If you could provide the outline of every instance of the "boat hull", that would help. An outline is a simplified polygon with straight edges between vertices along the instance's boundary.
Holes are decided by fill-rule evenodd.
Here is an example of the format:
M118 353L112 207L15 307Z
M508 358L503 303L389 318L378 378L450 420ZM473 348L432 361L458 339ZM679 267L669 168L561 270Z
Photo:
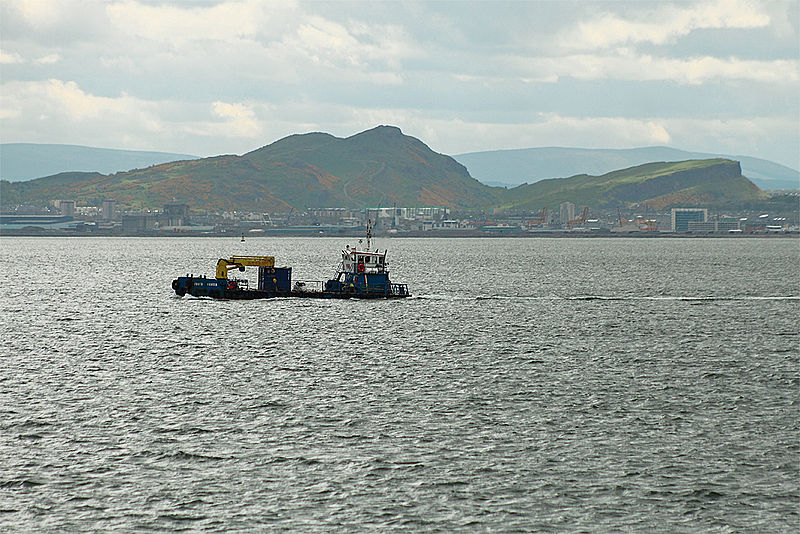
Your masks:
M319 291L271 290L245 289L239 288L220 280L200 277L179 277L172 282L172 287L178 296L191 295L197 297L210 297L216 299L245 300L275 298L288 298L345 299L393 299L406 298L411 296L404 284L392 284L392 287L384 290L371 290L367 291L357 288L344 288L340 291L323 290Z

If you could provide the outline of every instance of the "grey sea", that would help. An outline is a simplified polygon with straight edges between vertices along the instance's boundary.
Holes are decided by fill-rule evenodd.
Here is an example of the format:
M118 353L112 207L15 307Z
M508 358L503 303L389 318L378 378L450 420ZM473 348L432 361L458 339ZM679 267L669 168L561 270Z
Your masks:
M225 301L174 296L169 283L180 274L213 275L216 259L234 254L275 254L278 265L292 265L294 279L321 280L332 274L347 238L114 238L1 238L0 276L0 531L77 532L97 531L478 532L798 532L800 520L800 239L378 239L377 246L388 249L393 282L407 282L414 297L398 301L289 299Z

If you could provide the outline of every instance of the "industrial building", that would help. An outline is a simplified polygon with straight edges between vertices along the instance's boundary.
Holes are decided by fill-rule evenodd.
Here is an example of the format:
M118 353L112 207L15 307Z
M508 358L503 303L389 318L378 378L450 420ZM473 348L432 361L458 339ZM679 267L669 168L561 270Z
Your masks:
M673 232L690 232L689 223L692 222L697 222L706 223L708 219L708 213L706 208L672 208L671 213L671 226Z
M102 216L104 221L109 222L114 220L115 208L115 201L108 199L102 202Z
M575 220L575 205L569 202L565 202L560 204L559 211L559 217L561 225L566 227L569 221Z

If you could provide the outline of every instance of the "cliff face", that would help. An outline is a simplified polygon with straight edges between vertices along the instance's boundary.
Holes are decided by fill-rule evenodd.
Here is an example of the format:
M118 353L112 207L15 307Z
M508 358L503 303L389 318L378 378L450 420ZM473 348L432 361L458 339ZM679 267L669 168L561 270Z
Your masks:
M742 175L739 162L721 159L709 160L695 160L672 163L651 163L598 176L580 175L564 179L546 180L509 190L506 197L512 206L536 209L546 206L555 206L564 201L600 208L614 208L622 205L647 204L656 209L679 205L718 205L763 199L764 194L755 185Z
M751 182L742 176L740 163L736 161L725 161L706 167L683 170L645 180L641 182L622 185L615 189L614 196L623 203L645 203L657 209L661 209L677 203L691 202L695 203L718 204L745 198L749 199L759 197L759 189Z

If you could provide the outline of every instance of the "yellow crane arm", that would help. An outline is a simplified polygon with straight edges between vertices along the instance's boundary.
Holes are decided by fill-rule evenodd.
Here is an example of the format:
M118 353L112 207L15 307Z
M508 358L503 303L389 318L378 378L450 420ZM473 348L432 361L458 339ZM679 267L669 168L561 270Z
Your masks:
M274 267L275 258L271 256L233 256L229 259L222 258L218 260L216 271L216 279L227 279L228 271L235 268L243 270L245 266L257 266Z

